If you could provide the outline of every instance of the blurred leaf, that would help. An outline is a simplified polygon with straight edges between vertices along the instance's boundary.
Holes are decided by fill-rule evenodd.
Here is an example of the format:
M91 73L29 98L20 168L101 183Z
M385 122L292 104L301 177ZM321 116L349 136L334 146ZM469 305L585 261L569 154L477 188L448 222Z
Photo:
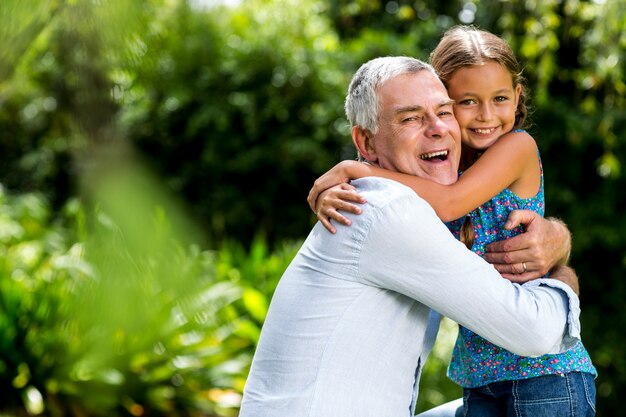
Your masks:
M250 287L246 287L243 292L243 295L242 299L245 307L250 314L257 320L262 323L264 321L267 314L268 306L268 302L264 295L260 292Z

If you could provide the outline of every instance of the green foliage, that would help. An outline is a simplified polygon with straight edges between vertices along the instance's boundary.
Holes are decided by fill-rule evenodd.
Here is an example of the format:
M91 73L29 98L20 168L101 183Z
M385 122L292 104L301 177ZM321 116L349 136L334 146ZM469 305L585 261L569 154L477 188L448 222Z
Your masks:
M248 245L251 239L250 230L262 230L269 236L302 236L309 228L308 216L303 219L301 207L290 203L297 195L303 203L307 192L301 187L302 181L313 182L313 172L322 170L338 158L346 131L342 115L342 92L347 79L335 61L337 40L322 16L314 12L321 2L298 3L298 7L288 7L282 2L248 2L240 9L221 9L219 13L195 13L182 6L159 22L159 29L143 39L149 60L134 70L135 78L122 95L139 98L126 117L129 134L157 168L171 173L168 184L193 204L195 216L215 238L234 237Z
M1 253L0 286L0 387L3 393L0 409L7 412L54 415L234 415L248 370L252 352L274 288L280 276L295 253L296 245L285 245L282 250L270 255L265 244L258 239L249 255L234 243L217 252L201 250L192 228L181 215L183 211L146 172L133 165L119 165L123 155L118 155L115 171L105 164L88 183L88 208L74 200L67 205L62 219L53 223L49 205L40 195L11 196L0 192Z

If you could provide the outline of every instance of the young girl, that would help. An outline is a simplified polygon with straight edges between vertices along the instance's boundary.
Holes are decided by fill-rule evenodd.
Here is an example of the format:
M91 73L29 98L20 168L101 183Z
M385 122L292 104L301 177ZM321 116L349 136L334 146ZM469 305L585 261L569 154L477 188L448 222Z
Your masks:
M344 161L317 180L309 196L309 203L315 211L316 199L320 192L334 185L365 176L380 176L398 181L412 188L433 207L442 221L448 221L451 231L480 256L488 243L510 237L522 232L520 227L507 231L504 226L510 211L520 209L529 209L544 215L543 171L536 143L528 133L522 130L526 115L525 97L518 63L509 45L496 35L467 26L457 26L447 32L431 55L431 63L446 86L450 97L456 102L454 112L461 129L463 148L461 167L462 175L454 185L442 185L417 177L389 171L356 161ZM594 379L597 373L581 341L565 353L523 358L501 348L460 326L447 375L464 389L464 416L595 416L595 390ZM357 194L338 191L331 197L320 199L317 215L329 230L335 231L328 219L334 219L348 225L347 219L338 213L338 209L358 212L358 208L349 201L364 202ZM427 159L446 158L445 151L420 156ZM533 266L522 263L521 273L526 273ZM350 191L349 185L336 186ZM467 214L464 220L451 221Z

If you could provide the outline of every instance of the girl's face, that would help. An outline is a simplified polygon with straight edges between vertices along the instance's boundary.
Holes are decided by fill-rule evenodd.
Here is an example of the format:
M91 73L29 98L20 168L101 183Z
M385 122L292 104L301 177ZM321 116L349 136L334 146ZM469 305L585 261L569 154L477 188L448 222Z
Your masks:
M505 67L494 61L489 61L484 64L464 67L454 72L447 84L449 96L456 102L454 112L461 129L461 133L463 144L475 150L484 150L496 142L499 137L512 130L515 122L515 115L521 90L521 85L514 86L512 77Z

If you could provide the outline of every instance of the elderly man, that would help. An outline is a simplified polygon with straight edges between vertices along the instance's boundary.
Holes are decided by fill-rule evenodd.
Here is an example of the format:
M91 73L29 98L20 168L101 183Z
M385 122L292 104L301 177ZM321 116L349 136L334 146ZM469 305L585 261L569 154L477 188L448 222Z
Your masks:
M527 356L563 351L579 338L578 300L571 288L560 281L541 279L521 287L502 278L494 268L453 238L428 204L407 187L387 179L369 177L352 182L368 202L359 218L349 227L339 226L335 235L316 225L281 279L271 303L244 392L240 417L413 416L420 372L436 336L440 313L510 351ZM460 150L460 133L446 89L428 64L408 57L385 57L369 61L360 68L351 82L346 102L347 115L352 125L352 140L363 158L386 168L427 178L446 184L456 181ZM552 275L576 282L572 270L562 267ZM421 158L434 152L441 158Z

